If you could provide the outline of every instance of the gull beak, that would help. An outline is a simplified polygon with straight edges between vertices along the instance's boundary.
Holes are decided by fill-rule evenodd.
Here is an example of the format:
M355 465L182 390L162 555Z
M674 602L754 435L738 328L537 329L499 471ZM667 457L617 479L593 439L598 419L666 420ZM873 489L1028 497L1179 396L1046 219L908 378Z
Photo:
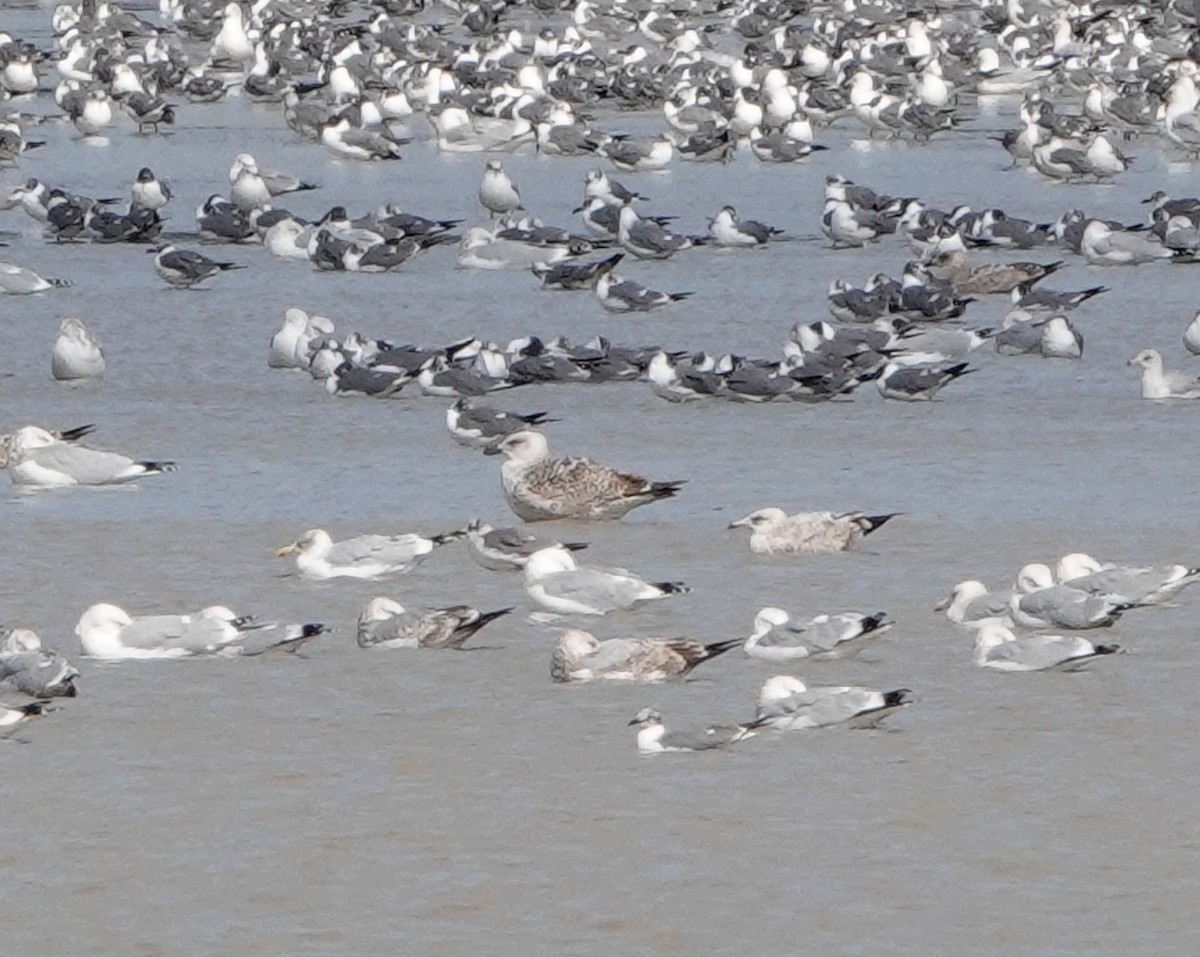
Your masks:
M276 557L283 558L287 557L296 551L297 547L296 543L292 543L279 548L276 552Z
M632 719L626 724L629 726L634 726L642 724L642 721L636 717Z
M951 599L948 597L938 602L933 607L934 612L941 612L946 610L951 605Z
M501 455L501 451L498 445L494 445L483 448L483 454L487 456Z
M744 518L732 522L726 527L729 529L748 526L749 522L748 518Z

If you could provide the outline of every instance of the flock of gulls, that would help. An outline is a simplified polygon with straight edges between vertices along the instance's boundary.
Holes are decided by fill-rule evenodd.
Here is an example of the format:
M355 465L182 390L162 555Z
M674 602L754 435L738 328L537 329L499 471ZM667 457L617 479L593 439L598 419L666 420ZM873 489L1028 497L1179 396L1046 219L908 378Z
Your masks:
M826 318L810 315L783 333L779 355L698 352L672 344L617 345L601 334L581 344L542 330L502 344L483 336L423 346L339 331L333 319L289 307L267 353L270 368L307 373L331 395L443 399L447 432L456 443L501 458L497 476L513 515L523 523L618 521L631 510L687 493L684 481L646 478L590 458L554 455L542 430L550 413L506 411L488 404L491 393L551 383L639 382L664 401L843 402L868 382L884 401L930 402L976 368L975 350L1078 361L1085 342L1073 319L1108 288L1052 289L1053 277L1072 256L1092 266L1186 269L1200 260L1200 199L1154 194L1124 223L1070 209L1049 223L990 206L949 206L826 174L819 222L787 225L753 220L717 200L705 229L691 232L651 206L653 176L684 162L828 163L822 132L836 124L869 139L905 139L915 151L931 139L963 136L984 96L1013 103L1020 125L993 137L998 156L1061 183L1110 183L1149 149L1189 158L1200 152L1200 7L1187 0L1074 4L1017 0L915 7L884 0L783 4L770 0L677 4L536 0L527 5L481 0L262 0L255 3L163 0L149 19L102 0L56 6L46 44L0 32L0 163L22 178L0 195L0 209L32 218L49 257L68 242L133 246L167 288L193 290L243 268L276 280L277 260L298 260L321 272L392 273L448 246L460 268L526 270L542 290L588 296L614 315L678 308L694 291L654 289L655 262L711 256L713 246L738 256L818 230L835 250L885 244L896 251L896 275L830 279ZM689 592L686 584L586 562L583 543L478 520L439 534L366 535L341 541L315 527L278 549L305 579L381 580L407 574L441 548L460 542L482 568L518 578L535 615L564 625L550 654L554 682L677 680L732 650L787 668L856 656L893 626L885 612L836 611L811 617L768 606L756 612L749 636L709 643L686 637L596 637L579 624ZM164 170L127 171L128 196L96 197L36 177L43 124L69 124L80 139L138 136L153 155L155 138L203 121L210 104L228 97L265 105L300 140L340 163L398 163L412 149L480 154L477 205L467 217L424 216L391 201L353 213L314 183L263 165L248 151L231 159L227 193L196 198L194 235L177 230L181 202ZM1029 563L1006 589L960 581L943 606L950 621L972 633L976 665L1000 671L1074 670L1119 648L1079 636L1174 599L1200 572L1184 565L1123 566L1072 553L1054 568ZM107 602L82 611L75 632L86 657L114 660L295 653L330 630L322 623L262 622L224 607L139 617ZM912 701L910 689L829 686L782 673L767 678L744 722L671 732L653 707L632 716L641 753L721 749L764 731L874 725ZM89 444L94 426L13 425L0 454L15 487L50 490L169 479L175 462L147 461ZM1 737L78 692L80 671L28 628L13 627L0 645ZM362 649L457 649L514 607L410 609L383 595L365 604L353 629ZM895 515L787 510L771 503L736 521L753 553L806 559L851 548ZM555 226L531 211L533 196L505 170L503 155L520 150L593 160L576 207ZM50 361L55 380L102 378L105 353L80 317L63 320ZM1200 378L1171 370L1157 349L1131 355L1147 400L1200 398ZM0 294L50 296L73 280L0 262ZM969 325L973 303L1001 296L1011 306L999 326ZM622 110L662 119L660 133L636 137L623 131ZM1185 351L1200 355L1200 316L1182 333Z

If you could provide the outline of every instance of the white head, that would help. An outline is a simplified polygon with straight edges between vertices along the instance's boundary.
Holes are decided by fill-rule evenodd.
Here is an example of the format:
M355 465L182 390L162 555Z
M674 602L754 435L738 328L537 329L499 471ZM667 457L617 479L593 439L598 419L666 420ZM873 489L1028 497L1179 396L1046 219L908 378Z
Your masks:
M359 621L382 621L405 613L404 607L397 602L386 597L374 597L364 608L359 617Z
M89 653L89 646L97 639L115 639L123 628L131 624L132 620L126 612L115 605L100 603L87 608L81 616L75 628L75 633L81 640L85 653Z
M1100 571L1103 565L1086 553L1070 553L1062 557L1059 561L1056 569L1057 577L1060 582L1067 582Z
M651 726L662 726L663 722L661 714L655 710L647 707L640 710L629 723L630 726L648 727Z
M539 461L548 455L548 442L542 433L531 430L520 430L509 435L495 447L494 454L502 454L510 461L522 463L531 463ZM488 453L494 452L489 448Z
M596 650L600 643L593 635L580 629L568 629L559 637L556 648L570 658L577 658L585 656Z
M975 649L977 657L981 656L987 649L992 648L1014 639L1015 637L1012 631L999 621L995 619L988 619L983 622L976 632Z
M278 549L276 553L277 557L287 557L294 553L317 555L325 554L332 547L333 543L329 534L322 529L310 529L292 543Z
M42 645L39 637L32 629L18 628L12 630L8 635L3 647L4 652L15 653L41 650Z
M8 450L10 459L19 459L27 452L52 445L57 441L48 431L35 426L26 426L11 434L7 441Z
M1016 579L1016 587L1022 592L1027 594L1051 587L1055 584L1053 575L1050 568L1046 565L1041 563L1030 563L1021 568Z
M571 553L564 546L556 545L538 550L528 557L524 570L526 580L535 581L549 575L576 569L577 565Z
M767 634L775 627L786 625L791 618L786 611L776 607L769 606L760 609L754 618L754 632L757 637Z
M226 606L215 605L206 607L199 612L197 617L205 619L218 621L228 623L232 623L240 619L238 615ZM250 619L244 619L245 622Z
M308 314L302 309L295 307L291 307L285 311L283 326L297 330L302 330L306 327L310 320Z
M754 511L743 518L730 523L729 528L740 527L749 527L755 532L771 528L787 518L786 512L782 509L775 507L768 507Z
M934 611L946 611L949 618L955 619L970 602L986 594L988 590L984 584L977 580L964 580L953 586L949 597L934 606Z
M802 693L807 690L806 685L798 678L788 675L776 675L766 680L760 689L758 701L760 705L769 702L785 699L795 694Z
M1129 365L1138 366L1146 370L1162 370L1162 359L1160 354L1157 350L1151 349L1145 349L1133 356L1128 362Z
M74 317L68 317L62 322L58 335L66 337L77 343L84 344L91 342L91 336L81 319Z

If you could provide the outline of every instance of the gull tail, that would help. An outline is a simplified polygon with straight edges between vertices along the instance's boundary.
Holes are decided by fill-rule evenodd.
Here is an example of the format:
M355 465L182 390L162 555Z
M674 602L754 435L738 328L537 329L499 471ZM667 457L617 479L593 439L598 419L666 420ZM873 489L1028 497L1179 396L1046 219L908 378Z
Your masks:
M862 622L863 633L865 634L882 631L890 628L893 623L888 617L886 612L881 611L865 617Z
M687 594L691 591L690 587L681 582L652 582L653 587L657 588L666 595L677 594Z
M673 302L678 302L684 300L695 294L689 291L688 292L684 292L668 294L668 298Z
M315 190L320 188L319 184L315 184L302 181L295 187L295 189L289 192L308 191Z
M708 644L704 646L706 654L705 661L718 656L735 648L741 647L744 643L744 639L736 638Z
M589 543L575 542L566 542L558 544L569 551L579 551L589 547Z
M978 370L969 367L969 364L964 362L943 369L942 374L947 377L947 381Z
M864 535L870 534L888 522L902 513L885 513L887 514L867 515L863 515L854 520L863 531ZM886 618L885 613L879 613L879 616Z
M653 499L667 498L674 496L681 488L685 484L687 480L678 480L680 481L660 482L651 482L647 491Z
M172 472L177 470L176 464L172 461L139 461L134 464L139 466L144 470L145 474L156 474L168 472Z
M561 421L553 418L547 418L549 412L537 412L527 414L514 416L529 425L539 425Z
M231 262L215 262L214 264L220 271L225 271L248 268L243 264L239 264Z
M480 614L476 620L461 625L455 629L453 636L453 647L459 647L485 626L491 622L510 613L514 607L508 607Z
M1120 653L1121 647L1119 644L1097 644L1093 646L1094 648L1094 655L1099 656Z
M444 545L468 536L470 530L470 526L430 536L430 540L437 545Z
M65 430L61 430L59 434L62 440L67 441L76 441L94 432L96 427L93 423L80 426Z
M42 277L54 288L68 288L74 285L72 281L59 278L50 278Z

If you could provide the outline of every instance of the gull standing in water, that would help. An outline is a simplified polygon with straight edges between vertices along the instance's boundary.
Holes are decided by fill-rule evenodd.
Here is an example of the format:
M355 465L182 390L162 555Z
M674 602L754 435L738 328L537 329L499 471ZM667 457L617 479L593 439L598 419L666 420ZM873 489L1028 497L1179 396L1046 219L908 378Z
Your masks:
M364 579L375 579L386 575L408 573L437 547L462 537L460 532L441 534L427 538L413 532L392 536L366 535L336 542L322 528L308 530L294 542L277 549L277 557L295 556L296 567L303 577L316 580L344 577Z
M675 495L685 481L652 482L635 475L619 471L581 457L551 458L546 440L540 432L522 430L509 435L494 447L485 450L485 455L502 454L507 458L500 471L505 496L515 514L525 522L558 519L593 520L619 519L634 508Z
M526 592L533 602L557 614L604 615L612 611L629 609L640 602L690 593L690 589L681 582L648 582L626 570L578 566L568 549L558 545L540 550L529 557L524 570Z
M743 648L747 655L769 661L787 661L807 658L816 661L850 658L858 654L867 643L890 629L893 623L883 611L870 615L854 612L831 615L821 614L804 623L794 622L785 610L774 607L764 607L755 616L753 633L744 641Z
M464 643L487 624L509 613L513 609L505 608L485 613L468 606L458 606L409 612L399 603L385 597L376 597L370 601L360 614L357 621L357 645L362 648L461 648Z
M586 549L587 544L574 542L560 543L541 541L535 536L516 528L497 528L479 520L474 520L466 527L466 532L470 556L483 568L496 571L520 571L524 569L530 557L544 548L560 546L570 551Z
M51 368L53 378L60 381L76 380L103 377L105 370L105 362L103 350L80 319L70 316L62 322L52 351Z
M1200 398L1200 379L1178 371L1164 371L1163 361L1159 351L1152 349L1144 349L1128 360L1128 364L1142 368L1141 393L1144 399L1165 399L1170 398L1189 399Z
M1117 653L1121 646L1114 644L1095 644L1081 637L1039 634L1018 636L997 621L987 621L977 630L974 647L974 659L977 666L1005 672L1023 672L1049 670L1076 670L1099 657Z
M751 529L750 550L759 554L821 554L847 550L864 537L876 530L899 513L867 515L863 511L837 514L827 511L808 512L789 515L781 508L767 507L753 512L741 519L730 523L729 528L747 527Z
M44 648L38 635L30 629L19 628L11 631L0 648L0 691L13 691L36 698L45 698L57 696L75 697L77 693L75 681L80 675L79 671L62 655Z
M499 160L491 160L487 162L478 193L479 201L489 212L492 218L522 209L521 198L518 190L504 171Z
M667 732L660 713L650 708L644 708L628 724L639 728L636 739L639 754L654 754L670 752L689 752L721 749L753 735L762 723L754 721L744 725L724 726L711 726L700 731Z
M16 431L7 440L7 467L13 484L47 488L83 485L106 485L132 482L143 476L175 471L174 463L165 461L136 461L117 453L88 448L58 439L45 430L35 426L26 426Z
M696 667L738 646L742 642L738 639L708 644L685 638L620 638L603 641L580 629L568 629L556 641L551 660L551 679L559 683L610 680L648 683L683 677Z
M852 727L875 727L885 718L910 702L908 688L882 692L862 687L846 686L807 687L804 682L793 676L779 675L768 679L761 688L758 700L758 720L765 725L782 730L800 730L846 724Z

